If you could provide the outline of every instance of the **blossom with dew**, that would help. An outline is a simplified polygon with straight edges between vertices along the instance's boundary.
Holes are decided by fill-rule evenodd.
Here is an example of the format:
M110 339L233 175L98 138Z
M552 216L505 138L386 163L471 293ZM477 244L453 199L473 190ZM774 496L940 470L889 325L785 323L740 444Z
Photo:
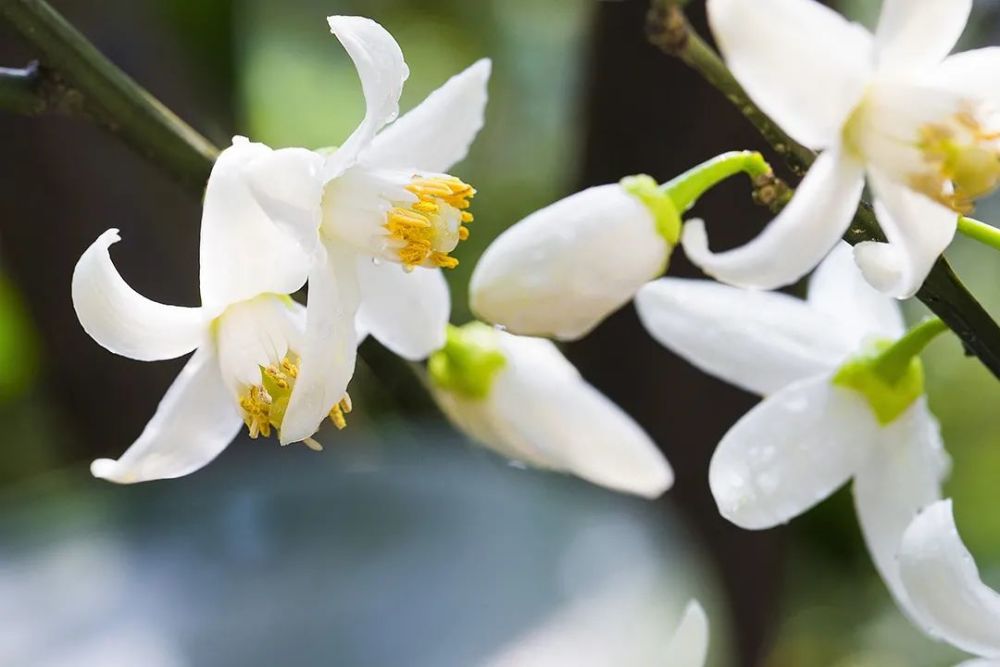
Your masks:
M706 661L709 647L709 629L708 620L704 610L697 600L691 600L687 605L680 621L672 636L666 654L669 662L665 663L668 667L703 667Z
M865 242L855 248L856 259L871 285L899 299L914 295L953 236L959 215L970 212L976 199L995 190L1000 179L1000 89L993 83L1000 71L1000 49L988 48L948 56L968 21L972 0L885 0L875 36L814 0L708 0L709 22L726 62L749 96L794 139L821 153L788 205L756 239L739 248L719 253L710 252L703 223L687 225L682 239L687 255L707 273L732 285L769 289L793 283L813 268L846 231L859 203L866 180L874 197L875 211L889 243Z
M951 499L938 501L926 508L914 519L904 533L898 557L901 580L909 599L914 619L929 635L984 659L965 662L961 667L997 667L1000 663L1000 595L983 583L971 554L962 542L954 518Z
M534 466L572 474L611 489L651 498L659 496L673 484L673 471L652 440L634 420L582 378L576 369L549 340L512 335L475 321L462 327L449 326L446 345L428 359L429 384L436 400L450 420L473 439L511 459Z
M131 289L116 270L108 248L120 240L118 229L107 230L81 255L72 278L72 300L81 325L100 345L117 354L141 361L165 360L194 352L137 441L117 460L98 459L91 466L94 476L125 483L182 476L203 467L223 451L245 423L252 438L278 432L294 410L288 401L302 370L300 364L303 351L303 311L288 295L302 287L307 277L308 259L301 247L265 214L248 188L243 171L247 164L271 152L267 147L239 137L217 158L206 189L201 229L200 270L201 307L178 307L153 302ZM343 426L343 413L350 410L349 398L342 392L326 406L326 415L339 426ZM311 431L296 438L316 449Z
M718 444L709 468L709 484L722 515L743 528L763 530L783 523L815 506L851 478L859 522L876 567L904 610L908 609L895 558L904 528L920 509L940 498L940 485L949 468L936 421L926 404L921 363L913 355L943 328L936 319L905 333L897 303L869 286L854 263L849 246L844 242L821 264L812 279L807 302L782 294L735 288L708 281L665 278L644 287L635 301L644 326L659 342L714 376L766 398L733 426Z
M356 65L366 103L364 120L338 149L315 151L299 148L278 149L249 169L252 190L263 208L301 244L310 257L308 309L302 359L303 369L289 403L298 409L295 419L286 419L282 433L294 440L314 431L325 415L328 403L343 394L354 372L355 313L361 330L373 333L397 354L412 360L421 359L442 345L449 310L448 293L440 268L452 268L458 263L451 253L469 233L470 205L476 189L444 171L463 159L483 123L491 61L481 60L451 79L397 121L398 102L408 71L398 44L380 24L363 17L333 16L327 22ZM344 344L329 345L331 335Z
M681 214L692 206L705 191L724 179L743 171L755 179L773 177L770 168L758 152L745 151L722 154L660 186L648 175L626 177L619 183L596 186L574 194L533 213L503 232L487 249L476 265L470 283L470 306L477 316L519 334L571 340L584 336L605 318L632 299L641 286L665 272L673 248L681 236Z

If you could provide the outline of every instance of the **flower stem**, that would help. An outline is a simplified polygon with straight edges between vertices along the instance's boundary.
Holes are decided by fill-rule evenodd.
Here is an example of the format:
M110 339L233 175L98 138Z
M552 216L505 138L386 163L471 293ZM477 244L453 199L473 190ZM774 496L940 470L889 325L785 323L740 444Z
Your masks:
M958 222L958 231L962 234L994 249L1000 250L1000 229L986 223L970 218L964 216L960 216Z
M794 172L802 175L815 159L815 153L791 138L753 102L733 76L717 53L705 42L689 24L681 7L684 3L673 0L652 0L647 23L647 32L652 43L669 55L679 58L720 91L751 123ZM936 263L916 296L949 326L961 339L968 353L975 355L1000 380L1000 328L956 275L946 260L942 256ZM853 245L860 242L885 240L870 203L862 202L844 238Z
M693 168L662 185L661 189L669 195L679 213L683 213L692 207L703 194L719 183L739 173L745 173L753 180L772 173L770 165L765 161L760 153L755 151L734 151L719 155Z
M899 381L906 373L913 358L917 356L932 340L942 333L949 330L947 325L938 317L932 317L924 320L907 331L903 336L882 352L872 362L872 368L892 384Z

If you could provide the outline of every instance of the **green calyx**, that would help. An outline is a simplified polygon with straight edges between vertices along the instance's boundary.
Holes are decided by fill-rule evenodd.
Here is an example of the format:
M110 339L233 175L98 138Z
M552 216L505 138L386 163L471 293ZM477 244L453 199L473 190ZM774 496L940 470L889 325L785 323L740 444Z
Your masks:
M438 388L455 393L467 398L482 399L487 396L498 373L506 364L506 359L500 349L497 332L487 325L480 322L472 322L460 327L449 325L444 347L432 354L428 361L428 372L431 382Z
M947 326L938 318L931 318L915 326L897 341L877 341L869 351L850 360L839 369L833 379L834 385L854 390L862 394L868 402L880 424L887 425L891 423L907 410L924 392L924 376L923 367L918 355L937 335L947 330Z
M650 211L653 215L657 232L665 239L671 248L677 245L680 239L681 229L681 218L669 194L651 177L647 175L636 175L623 178L620 182L621 187L627 192L641 201Z

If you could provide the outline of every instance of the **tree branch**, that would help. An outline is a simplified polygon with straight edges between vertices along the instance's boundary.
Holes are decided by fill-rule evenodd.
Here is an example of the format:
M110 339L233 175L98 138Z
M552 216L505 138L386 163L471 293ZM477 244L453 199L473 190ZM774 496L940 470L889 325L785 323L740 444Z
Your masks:
M89 41L43 0L0 0L0 18L8 22L43 55L44 65L33 64L21 70L0 69L0 109L27 115L37 115L52 112L84 117L98 123L156 166L166 171L198 198L202 196L205 185L219 151L216 147L157 100L99 52ZM431 402L421 388L419 379L405 361L367 341L358 348L360 354L404 413L423 413Z
M722 93L751 123L796 174L803 175L815 159L815 153L790 137L752 101L718 55L697 33L688 22L677 0L652 0L647 23L647 31L650 41L667 54L681 59ZM976 356L1000 380L1000 327L963 284L942 256L936 263L916 297L945 322L962 341L967 353ZM852 245L865 241L886 241L870 203L863 201L845 237Z

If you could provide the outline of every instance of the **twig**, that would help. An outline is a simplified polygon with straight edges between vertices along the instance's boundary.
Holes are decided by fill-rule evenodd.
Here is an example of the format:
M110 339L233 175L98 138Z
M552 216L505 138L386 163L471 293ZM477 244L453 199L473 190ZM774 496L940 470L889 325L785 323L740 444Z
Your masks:
M789 167L797 174L804 174L817 155L790 137L765 114L749 97L718 55L692 28L676 0L652 0L647 23L647 33L651 42L667 54L681 59L721 92L751 123L776 152L783 156ZM916 297L946 323L962 341L967 353L976 356L1000 380L1000 327L962 283L943 256L936 263ZM845 237L851 245L866 241L886 241L872 208L867 202L862 202Z

